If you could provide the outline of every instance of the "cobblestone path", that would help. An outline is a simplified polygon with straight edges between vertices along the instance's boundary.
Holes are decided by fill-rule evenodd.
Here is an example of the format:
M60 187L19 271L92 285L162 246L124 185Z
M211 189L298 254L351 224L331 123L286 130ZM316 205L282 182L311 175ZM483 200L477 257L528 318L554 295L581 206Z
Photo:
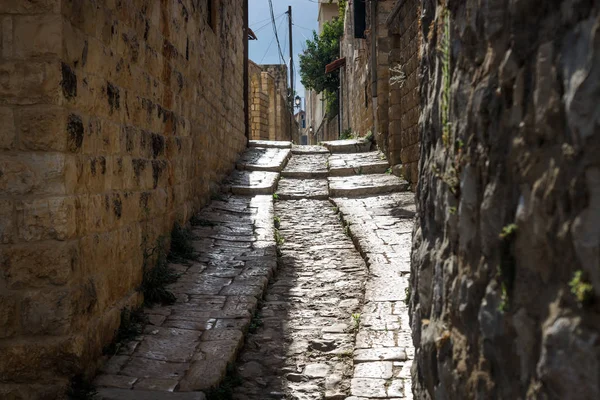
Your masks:
M213 202L196 216L195 241L198 259L185 264L172 264L183 276L169 288L178 296L175 305L147 309L150 321L143 334L123 348L105 364L95 382L101 399L198 400L216 398L213 390L224 378L229 364L234 364L240 380L233 389L233 399L302 399L354 400L411 398L410 371L413 355L405 298L409 272L412 223L414 214L413 197L403 180L385 173L386 165L380 152L368 152L368 145L357 141L338 141L319 146L293 146L284 142L253 142L223 186L229 194ZM232 389L227 379L222 394Z
M412 192L392 193L407 188L406 182L384 173L388 167L378 152L347 153L366 149L346 142L341 151L346 154L323 155L323 148L298 148L282 173L277 192L279 199L275 204L275 213L280 222L279 267L269 287L259 314L262 326L248 335L245 347L238 358L237 367L243 383L235 389L234 399L358 400L412 398L410 387L410 368L413 356L407 307L405 302L410 262L411 233L414 210ZM332 182L338 193L348 197L325 201L313 200L330 197ZM347 177L326 179L330 175ZM332 143L331 151L335 151L336 143Z

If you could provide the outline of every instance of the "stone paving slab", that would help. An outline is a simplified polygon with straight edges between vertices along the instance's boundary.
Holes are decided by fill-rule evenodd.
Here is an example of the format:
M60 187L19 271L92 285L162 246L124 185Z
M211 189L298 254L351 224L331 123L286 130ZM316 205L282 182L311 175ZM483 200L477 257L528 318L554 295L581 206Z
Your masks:
M365 302L361 311L361 322L356 338L356 348L354 355L355 370L351 385L351 392L355 399L384 398L382 399L403 398L412 399L410 370L414 356L405 289L409 282L411 239L412 222L415 214L414 193L406 192L357 199L335 198L331 201L338 207L352 237L360 252L366 257L369 270L369 278L366 283ZM388 376L391 361L392 377Z
M296 155L319 154L329 154L329 150L325 147L324 146L312 145L292 145L292 154Z
M384 174L389 167L388 163L382 152L378 151L363 153L333 154L328 158L330 176L345 176L365 174Z
M278 141L258 140L250 140L248 143L248 147L251 148L257 147L268 148L288 148L288 149L292 147L292 143L289 141Z
M277 195L280 200L286 200L311 199L326 200L329 198L328 183L327 179L281 179L278 184Z
M257 171L261 171L280 172L285 166L291 155L291 151L289 149L273 148L261 148L257 147L248 149L240 156L235 167L240 170Z
M277 186L279 175L277 172L260 171L246 171L234 170L227 179L223 182L223 188L226 192L230 192L235 195L248 195L273 194Z
M369 175L359 175L343 177L329 177L330 197L351 197L382 194L387 193L400 192L408 190L409 186L409 182L390 174L373 174Z
M310 179L319 178L327 178L328 174L327 162L329 157L328 154L317 154L313 155L297 155L293 156L281 174L283 177L292 178L306 178Z
M322 145L326 147L331 153L355 153L368 152L371 146L371 142L363 139L349 139L347 140L339 140L322 142Z
M95 381L103 399L153 399L194 400L205 399L201 393L194 393L218 385L225 375L228 363L233 362L243 342L243 337L258 303L277 265L273 220L274 216L272 196L256 196L252 197L226 196L222 200L214 201L195 216L192 245L197 252L197 259L170 265L181 274L178 281L166 287L176 296L176 303L168 306L156 306L145 310L149 320L143 334L123 347L106 362Z

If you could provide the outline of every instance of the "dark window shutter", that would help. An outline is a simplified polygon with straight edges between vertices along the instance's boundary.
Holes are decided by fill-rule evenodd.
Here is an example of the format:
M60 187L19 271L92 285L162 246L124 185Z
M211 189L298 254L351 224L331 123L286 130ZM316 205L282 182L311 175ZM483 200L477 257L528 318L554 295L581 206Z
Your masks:
M354 14L354 38L365 38L366 20L366 0L353 0Z

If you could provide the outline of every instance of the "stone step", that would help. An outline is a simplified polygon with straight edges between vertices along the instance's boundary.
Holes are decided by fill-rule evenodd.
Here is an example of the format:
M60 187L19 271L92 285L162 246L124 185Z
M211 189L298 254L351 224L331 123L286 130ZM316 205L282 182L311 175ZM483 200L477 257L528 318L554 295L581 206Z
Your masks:
M257 147L268 148L288 148L288 149L292 147L292 143L289 141L278 141L258 140L250 140L248 143L248 147L251 148Z
M261 148L257 147L248 149L240 156L235 167L240 170L257 171L261 171L280 172L285 166L291 156L291 152L290 149L271 148Z
M350 197L381 194L405 191L409 189L409 182L390 174L372 174L370 175L359 175L343 177L332 177L328 178L329 182L330 197Z
M286 167L282 172L282 177L293 178L327 178L328 175L327 162L329 155L328 154L300 155L294 155L288 163Z
M325 147L324 146L312 145L292 145L292 152L294 155L319 154L329 154L329 150Z
M280 200L314 199L317 200L326 200L329 198L328 183L327 179L281 179L279 182L276 194Z
M269 194L273 194L275 191L279 177L279 173L275 172L261 171L246 171L234 170L224 182L223 186L223 190L238 195L248 195Z
M124 389L106 388L101 388L97 390L97 394L92 398L95 400L173 400L206 400L206 396L201 392L192 392L188 393L176 392L142 391L137 391Z
M331 153L353 153L368 152L371 146L371 142L363 139L349 139L347 140L339 140L322 142L322 145L326 147Z
M328 159L330 176L345 176L365 174L382 174L390 167L383 153L379 151L372 151L374 152L360 153L332 154Z

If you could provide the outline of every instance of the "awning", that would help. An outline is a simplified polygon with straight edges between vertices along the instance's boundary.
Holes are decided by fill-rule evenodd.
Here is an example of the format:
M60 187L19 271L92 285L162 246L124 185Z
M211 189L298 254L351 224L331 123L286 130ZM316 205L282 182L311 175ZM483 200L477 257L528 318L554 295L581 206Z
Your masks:
M257 40L257 36L256 35L250 27L248 27L248 40Z
M336 60L326 65L325 73L327 74L339 69L345 65L346 63L346 58L344 57Z

